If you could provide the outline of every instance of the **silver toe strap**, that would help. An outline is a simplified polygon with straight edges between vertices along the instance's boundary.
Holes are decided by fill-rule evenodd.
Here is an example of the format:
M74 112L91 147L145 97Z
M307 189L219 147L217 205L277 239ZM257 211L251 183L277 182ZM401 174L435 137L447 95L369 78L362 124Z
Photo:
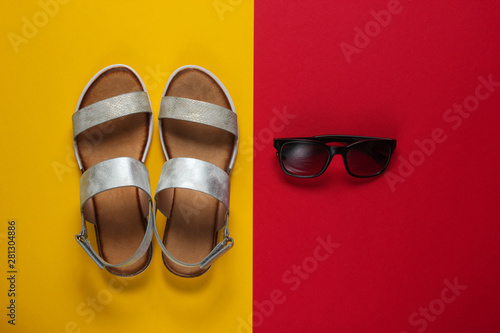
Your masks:
M82 219L82 227L80 234L76 235L76 240L101 269L105 267L125 267L134 263L142 257L146 252L151 244L154 225L154 216L152 208L153 206L148 171L145 165L141 162L135 159L128 157L120 157L101 162L93 166L84 172L81 178L80 185L80 204ZM88 231L86 225L86 220L84 214L84 208L89 199L102 192L113 189L130 186L139 188L148 195L149 207L149 214L148 221L144 236L141 243L136 251L130 258L119 264L110 264L100 257L94 250L88 240Z
M159 119L167 118L195 122L219 128L228 131L238 138L238 126L236 113L229 109L213 104L201 101L178 97L164 96L161 101L159 115Z
M188 189L201 192L209 195L215 198L225 206L226 210L226 214L223 232L223 238L208 255L204 259L197 263L186 263L174 257L166 248L158 232L156 225L154 229L157 240L164 254L171 260L183 267L199 267L202 269L209 266L218 258L232 248L234 241L229 235L228 221L229 211L229 176L225 171L210 163L198 159L190 158L178 158L168 159L163 166L155 196L155 205L154 212L157 208L168 218L170 218L173 200L173 196L163 192L169 189L179 188Z
M99 101L83 108L73 114L73 138L75 138L81 133L90 128L111 120L137 113L153 113L147 92L143 91L136 91L134 92L127 93Z

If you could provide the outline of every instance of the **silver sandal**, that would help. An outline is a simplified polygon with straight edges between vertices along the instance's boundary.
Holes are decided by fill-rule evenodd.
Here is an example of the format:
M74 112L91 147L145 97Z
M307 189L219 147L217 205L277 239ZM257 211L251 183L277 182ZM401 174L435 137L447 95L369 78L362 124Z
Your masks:
M101 269L105 268L113 274L121 276L133 276L145 270L151 262L152 254L152 237L154 222L153 205L148 171L143 163L145 159L150 145L152 130L152 110L147 91L142 81L134 70L124 65L113 65L103 69L93 77L83 91L73 117L73 133L75 152L80 167L83 173L80 184L80 206L82 218L82 229L75 239ZM98 251L94 250L89 240L86 221L94 225Z
M215 260L232 248L233 240L229 235L228 223L230 182L229 177L236 156L238 140L238 124L234 105L225 87L212 73L198 66L184 66L174 72L167 83L161 103L159 117L159 126L162 145L167 160L163 166L155 196L155 213L157 207L167 218L163 239L155 226L155 234L163 254L163 260L166 267L176 275L184 277L194 277L205 273Z

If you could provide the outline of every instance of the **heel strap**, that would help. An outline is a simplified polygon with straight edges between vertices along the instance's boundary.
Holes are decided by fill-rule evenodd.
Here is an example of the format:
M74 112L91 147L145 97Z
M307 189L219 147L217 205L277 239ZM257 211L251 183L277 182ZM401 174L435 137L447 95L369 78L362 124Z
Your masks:
M77 241L98 266L102 269L105 267L125 267L131 265L139 260L146 252L151 244L154 225L154 216L152 208L153 206L148 171L145 165L141 162L132 158L126 157L120 157L101 162L93 166L84 172L81 178L80 185L80 205L82 220L82 229L75 237ZM102 192L117 188L130 186L136 187L148 194L149 208L149 212L148 221L143 239L137 250L131 257L119 264L111 264L107 262L95 252L88 239L88 231L84 214L84 207L88 200Z
M223 232L223 238L205 258L199 262L195 263L186 263L174 257L166 248L160 236L155 223L154 231L158 242L163 253L172 261L181 266L190 268L194 267L198 267L202 269L209 266L217 259L233 247L234 241L229 235L228 223L229 219L229 176L225 171L210 163L200 160L192 158L173 158L164 163L155 196L155 201L154 212L158 209L168 218L170 218L172 201L162 202L160 207L156 206L158 202L158 196L162 191L175 188L179 188L188 189L201 192L212 196L224 205L226 209L226 215Z

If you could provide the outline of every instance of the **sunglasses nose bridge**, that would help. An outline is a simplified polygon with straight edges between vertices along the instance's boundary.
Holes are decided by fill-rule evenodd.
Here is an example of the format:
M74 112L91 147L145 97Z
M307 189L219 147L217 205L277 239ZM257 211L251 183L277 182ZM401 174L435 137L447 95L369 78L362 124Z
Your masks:
M336 155L340 153L341 153L343 147L333 146L328 146L331 158L332 158Z
M336 155L340 155L340 157L342 160L345 167L347 168L346 164L347 164L345 152L347 147L341 146L328 146L330 154L329 163L332 161L335 156Z

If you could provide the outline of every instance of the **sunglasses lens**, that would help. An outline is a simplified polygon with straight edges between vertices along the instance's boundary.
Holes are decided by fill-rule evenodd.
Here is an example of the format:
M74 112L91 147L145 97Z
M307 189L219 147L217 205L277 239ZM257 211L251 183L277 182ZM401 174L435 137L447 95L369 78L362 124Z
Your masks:
M372 176L377 174L384 170L390 159L392 150L389 141L374 141L365 141L352 145L347 154L347 163L349 170L353 175L360 176Z
M322 171L329 159L329 152L327 148L319 144L312 142L291 142L283 145L281 151L281 155L280 155L283 168L289 173L296 176L309 177L318 175Z

